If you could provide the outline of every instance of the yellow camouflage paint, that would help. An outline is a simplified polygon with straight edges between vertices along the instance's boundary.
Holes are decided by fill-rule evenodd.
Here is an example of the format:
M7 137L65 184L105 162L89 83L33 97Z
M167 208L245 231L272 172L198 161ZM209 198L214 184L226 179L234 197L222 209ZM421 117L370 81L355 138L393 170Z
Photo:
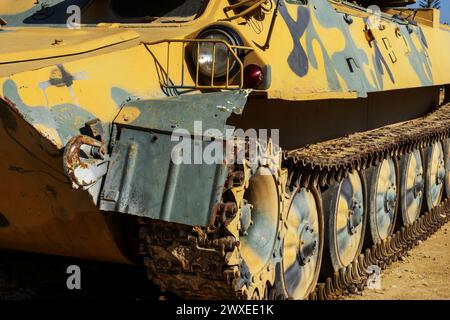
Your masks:
M248 64L256 64L267 69L266 82L253 90L254 94L273 99L300 101L307 100L365 98L369 93L450 84L450 29L435 23L440 17L435 11L431 20L418 19L417 24L403 24L392 18L393 11L383 16L379 27L370 31L374 39L368 39L366 10L339 1L311 0L304 6L301 1L280 1L270 0L245 16L231 19L237 12L223 12L232 1L210 0L199 17L182 22L177 19L149 22L104 22L101 15L90 13L89 1L65 1L67 6L73 3L81 5L82 19L84 11L94 20L77 30L67 29L65 23L68 16L64 10L53 13L56 23L37 22L30 17L42 8L32 0L1 0L0 15L8 24L0 28L0 104L2 119L0 152L8 157L1 157L0 174L10 185L0 184L0 193L14 201L0 204L0 212L10 212L12 228L0 230L0 246L11 248L123 262L127 260L116 244L107 219L95 207L86 193L72 190L62 171L62 151L71 138L79 134L89 120L98 119L107 126L112 123L125 103L140 99L160 99L179 94L202 94L205 90L168 89L164 87L164 76L170 67L170 82L179 83L183 73L186 86L196 87L196 74L187 68L193 58L179 50L167 51L167 40L193 40L202 30L213 25L224 26L233 30L242 38L244 50L241 72ZM126 110L131 122L139 115L137 110ZM110 7L102 11L111 20ZM64 1L52 0L49 8ZM238 84L237 77L231 81Z

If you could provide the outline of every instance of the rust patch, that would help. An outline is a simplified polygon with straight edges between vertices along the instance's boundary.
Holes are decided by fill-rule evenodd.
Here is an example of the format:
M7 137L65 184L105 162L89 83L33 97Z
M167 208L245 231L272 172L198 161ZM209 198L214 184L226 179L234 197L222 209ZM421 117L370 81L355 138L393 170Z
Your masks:
M80 156L81 148L84 144L98 149L98 157L102 158L106 154L106 150L104 142L99 141L91 137L83 135L79 135L72 138L67 144L64 152L63 159L64 172L70 179L74 188L87 185L94 183L90 181L80 181L75 172L76 168L81 168L86 169L89 165L89 160L81 161Z

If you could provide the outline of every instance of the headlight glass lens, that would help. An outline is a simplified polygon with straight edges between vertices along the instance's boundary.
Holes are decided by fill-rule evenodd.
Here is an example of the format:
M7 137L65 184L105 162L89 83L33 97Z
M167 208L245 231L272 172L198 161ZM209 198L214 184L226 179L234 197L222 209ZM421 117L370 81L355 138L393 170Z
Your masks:
M199 65L199 71L205 76L210 77L213 75L214 78L225 77L228 72L233 69L236 62L233 56L229 51L226 45L220 42L198 42L198 51L194 55L194 60L197 60ZM220 30L210 30L201 35L200 39L211 40L222 40L232 45L235 44L231 36ZM215 49L215 59L213 59L213 53ZM214 75L213 72L213 63L214 65ZM227 67L227 59L228 61L228 70ZM197 58L197 53L198 55L198 61Z

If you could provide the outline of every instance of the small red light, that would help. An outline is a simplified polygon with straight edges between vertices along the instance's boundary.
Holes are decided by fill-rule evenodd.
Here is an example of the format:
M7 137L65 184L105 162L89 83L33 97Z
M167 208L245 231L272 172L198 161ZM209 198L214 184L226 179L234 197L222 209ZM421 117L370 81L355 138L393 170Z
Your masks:
M262 68L259 66L254 64L250 64L245 67L244 72L244 87L247 88L256 88L262 84L264 80L264 74Z

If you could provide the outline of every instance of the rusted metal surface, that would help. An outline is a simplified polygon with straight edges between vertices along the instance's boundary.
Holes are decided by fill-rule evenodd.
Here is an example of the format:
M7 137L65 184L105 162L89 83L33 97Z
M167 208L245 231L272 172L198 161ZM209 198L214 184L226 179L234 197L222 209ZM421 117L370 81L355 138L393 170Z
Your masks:
M82 135L73 137L67 144L63 156L63 167L66 175L71 179L73 187L76 189L80 188L85 188L91 186L99 180L106 172L106 167L104 164L103 169L99 169L99 161L101 161L100 165L104 162L102 158L106 153L104 144L93 138ZM91 154L96 154L101 159L90 159L82 161L80 157L81 149L84 146L88 146L92 148L96 148L100 151L94 151L91 148Z

